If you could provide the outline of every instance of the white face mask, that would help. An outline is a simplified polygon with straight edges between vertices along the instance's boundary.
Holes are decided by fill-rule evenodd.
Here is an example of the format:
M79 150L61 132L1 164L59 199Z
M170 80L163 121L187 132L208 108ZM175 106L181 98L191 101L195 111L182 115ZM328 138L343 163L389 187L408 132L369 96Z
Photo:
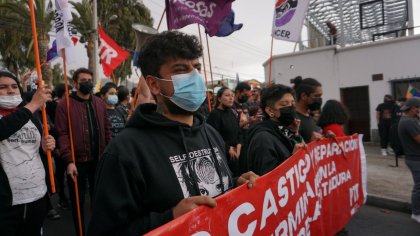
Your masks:
M22 99L20 95L9 96L5 95L6 96L0 96L0 106L1 108L10 109L16 108L21 102L22 104Z

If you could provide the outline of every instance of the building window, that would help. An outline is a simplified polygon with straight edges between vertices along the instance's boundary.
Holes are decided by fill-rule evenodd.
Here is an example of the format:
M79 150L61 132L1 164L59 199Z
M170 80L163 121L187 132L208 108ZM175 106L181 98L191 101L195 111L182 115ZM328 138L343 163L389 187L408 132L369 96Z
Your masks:
M391 81L392 85L392 90L394 98L398 99L406 96L406 93L408 89L409 85L410 85L419 91L420 91L420 78L418 77L416 78L412 78L408 79L398 80Z

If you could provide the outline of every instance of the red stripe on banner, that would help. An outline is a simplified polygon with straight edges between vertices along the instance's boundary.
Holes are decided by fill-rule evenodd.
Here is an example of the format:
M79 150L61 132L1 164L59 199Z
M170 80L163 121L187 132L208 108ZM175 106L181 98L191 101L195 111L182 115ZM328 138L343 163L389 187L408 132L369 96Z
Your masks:
M217 207L211 209L207 207L200 207L152 231L148 235L247 235L333 235L345 226L365 201L365 190L364 186L366 175L362 173L365 158L361 137L357 135L340 138L336 140L326 139L308 144L308 149L299 151L271 172L259 178L255 187L248 189L246 185L237 188L217 198ZM342 158L344 151L346 158Z

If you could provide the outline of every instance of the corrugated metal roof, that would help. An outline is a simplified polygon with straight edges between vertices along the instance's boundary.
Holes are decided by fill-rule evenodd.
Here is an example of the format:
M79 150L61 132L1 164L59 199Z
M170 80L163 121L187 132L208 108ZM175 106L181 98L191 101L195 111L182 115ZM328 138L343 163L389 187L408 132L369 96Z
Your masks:
M395 37L395 32L407 27L408 15L407 4L407 0L311 0L308 11L307 18L310 24L320 32L324 36L328 38L329 29L325 23L327 21L332 22L337 29L337 43L342 45L362 43L368 41L372 41L374 35L385 35L383 36L378 36L378 39L382 37Z

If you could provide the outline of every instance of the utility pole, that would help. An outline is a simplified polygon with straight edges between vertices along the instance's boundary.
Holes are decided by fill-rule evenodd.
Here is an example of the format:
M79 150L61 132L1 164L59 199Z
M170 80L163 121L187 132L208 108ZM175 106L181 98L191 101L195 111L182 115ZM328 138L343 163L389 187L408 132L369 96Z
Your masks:
M92 3L93 12L92 17L92 29L94 36L94 54L93 52L94 60L94 72L93 70L94 77L94 81L98 81L100 79L99 76L98 69L99 65L98 54L98 26L97 7L97 0L93 0Z
M414 17L413 6L413 2L412 0L408 0L407 2L408 18L408 26L409 30L408 33L409 36L413 36L414 34L414 28L413 30L414 24Z

